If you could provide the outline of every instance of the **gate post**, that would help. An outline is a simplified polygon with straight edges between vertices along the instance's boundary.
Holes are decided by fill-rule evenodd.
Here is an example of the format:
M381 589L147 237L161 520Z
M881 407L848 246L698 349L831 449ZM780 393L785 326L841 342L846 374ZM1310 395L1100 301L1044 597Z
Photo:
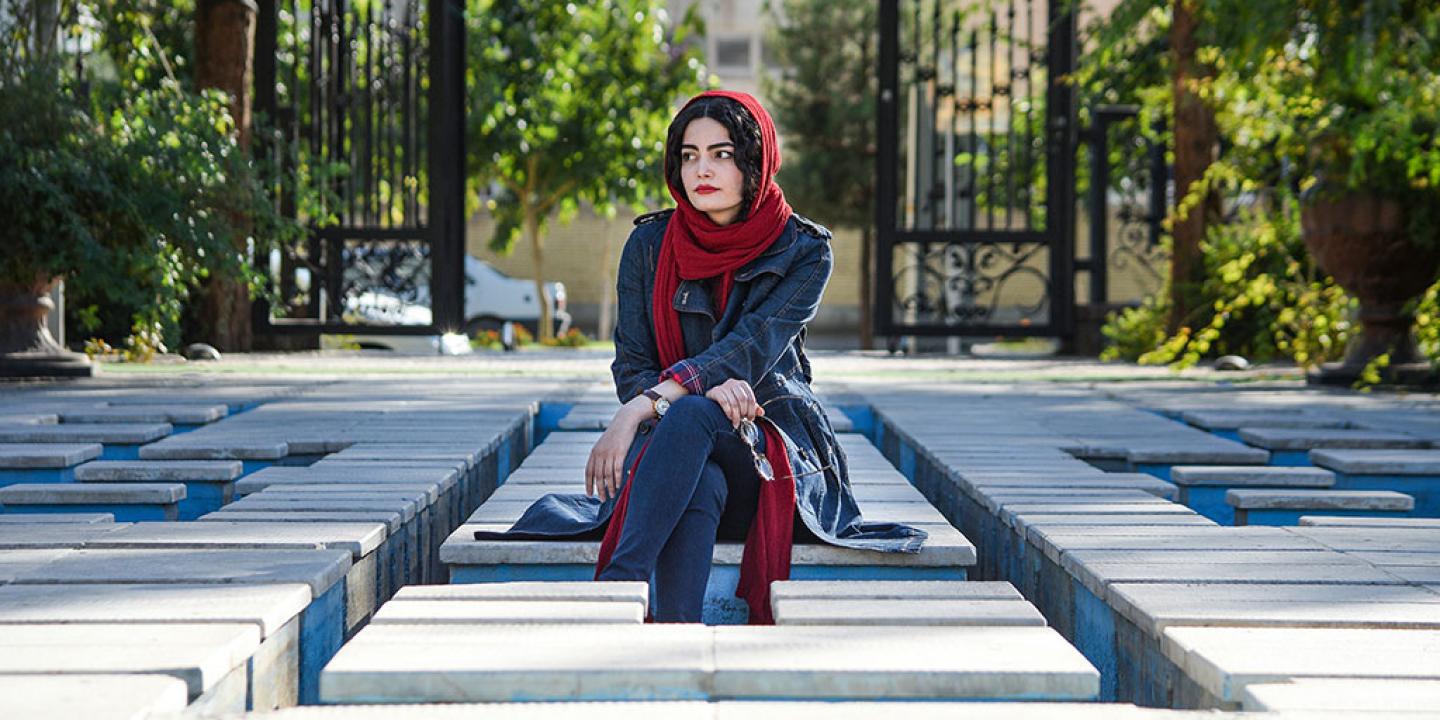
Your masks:
M1074 88L1069 82L1077 63L1078 21L1071 0L1048 0L1049 31L1047 41L1047 187L1046 191L1047 229L1054 241L1050 256L1050 275L1053 323L1058 331L1062 354L1072 351L1075 331L1074 285L1075 245L1075 153L1078 137L1078 114Z
M458 331L464 324L464 276L465 238L464 192L465 184L464 103L464 71L465 37L463 0L430 0L430 58L432 83L429 89L429 113L430 135L428 154L430 181L428 220L431 236L431 293L432 325L442 331Z
M889 337L894 331L891 305L893 296L893 248L896 230L896 201L898 189L898 129L899 115L898 96L899 74L898 42L899 36L899 0L879 0L879 62L877 108L877 167L875 212L876 234L874 269L872 326L875 336L885 336L893 348L895 339Z

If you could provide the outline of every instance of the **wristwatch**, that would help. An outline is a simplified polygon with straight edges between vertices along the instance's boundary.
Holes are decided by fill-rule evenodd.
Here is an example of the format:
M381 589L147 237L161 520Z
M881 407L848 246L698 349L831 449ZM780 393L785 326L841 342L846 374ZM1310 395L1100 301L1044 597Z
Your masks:
M647 389L643 391L643 395L650 399L653 404L653 409L657 418L663 417L668 410L671 404L669 400L653 389Z

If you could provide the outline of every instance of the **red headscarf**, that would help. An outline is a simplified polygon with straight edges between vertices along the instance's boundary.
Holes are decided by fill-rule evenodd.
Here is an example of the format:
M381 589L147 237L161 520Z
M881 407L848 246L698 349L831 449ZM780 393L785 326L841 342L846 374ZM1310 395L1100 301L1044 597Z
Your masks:
M652 312L656 339L662 365L669 367L687 357L673 298L681 281L720 277L717 307L723 313L736 269L756 258L778 238L793 212L773 179L781 164L775 128L767 111L751 96L741 92L709 91L692 98L685 107L705 97L725 97L740 103L760 124L762 149L761 182L746 219L720 227L690 203L683 188L668 185L678 209L669 219L658 259ZM789 578L796 488L783 437L769 421L757 421L765 436L765 453L774 470L775 480L762 483L757 510L746 538L736 595L748 602L750 624L774 624L769 601L770 582ZM595 577L609 564L625 522L631 483L624 484L600 547ZM648 446L648 440L630 469L632 479Z
M775 127L769 115L754 97L745 93L729 91L709 91L691 98L686 107L703 98L724 97L740 103L758 123L761 130L762 162L758 188L745 219L723 226L717 225L703 212L695 208L688 199L684 188L669 184L669 190L677 205L675 213L669 218L657 265L653 304L655 332L662 366L668 367L686 357L678 313L673 306L673 298L680 281L720 277L717 313L723 312L733 280L734 271L758 256L779 237L792 213L780 188L773 180L781 163Z

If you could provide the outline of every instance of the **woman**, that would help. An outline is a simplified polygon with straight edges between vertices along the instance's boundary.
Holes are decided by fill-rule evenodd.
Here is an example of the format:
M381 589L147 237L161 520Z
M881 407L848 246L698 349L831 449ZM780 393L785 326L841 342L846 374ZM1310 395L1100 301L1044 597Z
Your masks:
M476 533L477 538L585 536L604 530L596 579L655 581L655 621L699 622L716 538L746 541L737 596L746 599L752 623L770 623L769 582L787 577L794 534L847 547L893 552L919 552L925 532L893 523L864 523L849 488L846 458L810 386L810 368L803 349L806 323L814 317L833 265L828 230L792 212L774 178L781 160L770 115L748 94L713 90L692 98L671 122L666 143L664 172L677 208L641 216L624 249L618 275L619 312L612 372L622 406L588 456L585 495L549 495L534 504L506 534Z

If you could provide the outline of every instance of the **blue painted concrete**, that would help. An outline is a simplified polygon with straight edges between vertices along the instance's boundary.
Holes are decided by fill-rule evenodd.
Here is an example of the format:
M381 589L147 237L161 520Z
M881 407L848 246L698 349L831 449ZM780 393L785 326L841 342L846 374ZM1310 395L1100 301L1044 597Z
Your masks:
M1306 467L1311 466L1308 454L1308 450L1272 450L1269 464L1273 466L1298 467Z
M178 517L176 505L144 504L68 504L22 505L5 505L0 511L6 514L56 514L79 513L112 513L116 522L161 521L175 521Z
M1117 658L1115 648L1115 628L1113 611L1078 580L1072 580L1074 596L1074 631L1073 644L1101 673L1101 689L1099 700L1104 701L1114 701L1116 697Z
M534 416L532 424L532 435L537 446L542 443L549 433L559 429L559 423L574 407L574 403L541 402L538 413Z
M1440 518L1440 477L1434 476L1400 475L1354 475L1337 472L1334 490L1391 490L1411 495L1415 502L1412 516L1419 517Z
M1214 435L1221 438L1241 443L1244 443L1239 434L1238 430L1234 429L1227 430L1215 430L1209 431Z
M68 468L6 469L0 471L0 488L15 484L28 483L63 483L74 482L74 467Z
M1232 487L1224 486L1179 486L1177 500L1195 511L1221 525L1234 525L1234 508L1225 501L1226 492Z
M202 482L185 482L186 498L178 503L178 520L189 521L219 509L233 498L234 483Z
M321 671L340 649L344 639L346 605L345 598L346 586L343 578L314 601L301 614L300 649L300 670L299 687L300 703L307 705L319 704L319 683Z
M1133 463L1134 471L1149 474L1163 480L1167 481L1171 481L1170 472L1172 465L1164 464L1138 463Z
M496 458L498 475L497 476L498 483L503 485L511 472L511 457L509 443L509 439L507 438L500 443L498 448Z
M278 466L291 467L308 467L326 456L326 453L316 453L314 454L290 454L275 461L274 464Z
M134 444L111 444L107 443L102 445L102 453L98 460L135 460L139 459L139 449L142 445Z
M242 477L246 476L263 469L276 465L278 461L270 460L242 460Z
M851 420L854 431L869 438L875 432L876 422L875 414L871 406L859 405L857 406L840 406L839 409L845 416Z

